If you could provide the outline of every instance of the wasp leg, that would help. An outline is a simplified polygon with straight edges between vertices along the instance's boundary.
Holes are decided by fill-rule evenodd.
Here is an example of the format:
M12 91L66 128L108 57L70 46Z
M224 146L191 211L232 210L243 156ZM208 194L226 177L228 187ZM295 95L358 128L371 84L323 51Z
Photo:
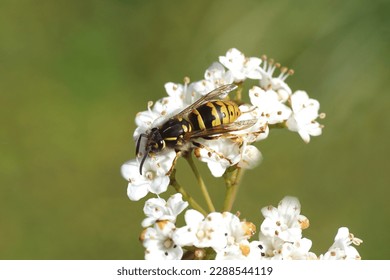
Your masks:
M222 154L198 142L192 141L192 143L195 147L200 148L206 149L208 152L212 154L213 153L219 156L219 157L224 159L228 161L231 166L233 163L230 159L226 157Z
M172 172L175 166L178 159L182 154L182 152L180 151L176 151L176 155L172 162L172 165L166 174L167 176L171 176L170 175Z

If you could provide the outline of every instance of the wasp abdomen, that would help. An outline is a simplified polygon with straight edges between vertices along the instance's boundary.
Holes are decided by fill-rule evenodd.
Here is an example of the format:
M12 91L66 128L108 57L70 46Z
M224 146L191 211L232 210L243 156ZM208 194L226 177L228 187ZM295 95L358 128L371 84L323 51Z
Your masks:
M195 109L190 113L189 112L188 118L192 125L194 130L202 130L214 127L223 124L228 124L233 122L242 114L237 104L231 101L226 101L218 100L216 101L211 101L204 104Z

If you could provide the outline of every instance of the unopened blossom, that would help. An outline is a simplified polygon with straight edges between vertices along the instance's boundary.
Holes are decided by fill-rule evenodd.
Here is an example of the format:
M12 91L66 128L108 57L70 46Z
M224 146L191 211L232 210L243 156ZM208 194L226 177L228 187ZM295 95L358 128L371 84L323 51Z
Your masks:
M147 217L142 221L142 226L147 227L153 225L156 221L160 221L165 220L174 223L176 222L176 217L188 206L188 202L182 200L182 194L176 193L170 197L167 201L161 198L152 198L146 201L144 208L144 212Z
M247 78L254 79L261 79L261 71L260 69L261 59L256 57L246 57L243 53L233 47L232 49L228 50L225 56L220 56L219 59L220 63L224 65L228 69L231 71L235 82L239 82L243 81Z
M297 91L291 95L290 100L292 111L293 112L288 120L287 119L286 125L289 130L293 131L298 132L302 139L307 143L310 141L310 136L316 136L321 135L322 131L322 127L316 120L319 115L318 111L320 106L319 102L317 100L309 98L308 94L304 91Z
M176 228L172 222L166 221L159 221L152 227L146 228L141 235L140 240L145 248L145 260L180 260L183 254L183 251L181 247L174 243L172 236Z

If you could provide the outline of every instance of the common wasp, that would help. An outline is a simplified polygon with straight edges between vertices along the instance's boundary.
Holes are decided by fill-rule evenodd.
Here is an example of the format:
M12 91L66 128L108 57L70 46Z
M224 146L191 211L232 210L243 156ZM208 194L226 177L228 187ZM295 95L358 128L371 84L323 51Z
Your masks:
M147 156L159 153L165 149L173 149L177 152L182 151L187 151L194 147L205 148L202 144L196 141L197 138L214 139L222 136L228 136L229 133L245 129L253 125L257 121L253 120L236 121L242 113L237 103L227 100L222 100L221 96L226 95L237 88L237 85L232 84L228 84L217 88L203 96L180 112L168 119L160 125L140 134L137 140L136 147L136 155L139 155L142 138L146 138L146 143L139 170L142 175L142 168Z

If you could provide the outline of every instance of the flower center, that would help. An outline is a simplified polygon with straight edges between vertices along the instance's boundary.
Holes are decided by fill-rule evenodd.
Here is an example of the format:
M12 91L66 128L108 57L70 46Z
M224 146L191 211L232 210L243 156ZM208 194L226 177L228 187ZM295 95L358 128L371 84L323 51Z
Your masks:
M148 171L145 173L145 177L149 180L152 180L156 177L154 172L152 171Z
M167 239L163 242L164 247L167 248L167 249L172 247L173 246L173 242L172 239L169 238Z

